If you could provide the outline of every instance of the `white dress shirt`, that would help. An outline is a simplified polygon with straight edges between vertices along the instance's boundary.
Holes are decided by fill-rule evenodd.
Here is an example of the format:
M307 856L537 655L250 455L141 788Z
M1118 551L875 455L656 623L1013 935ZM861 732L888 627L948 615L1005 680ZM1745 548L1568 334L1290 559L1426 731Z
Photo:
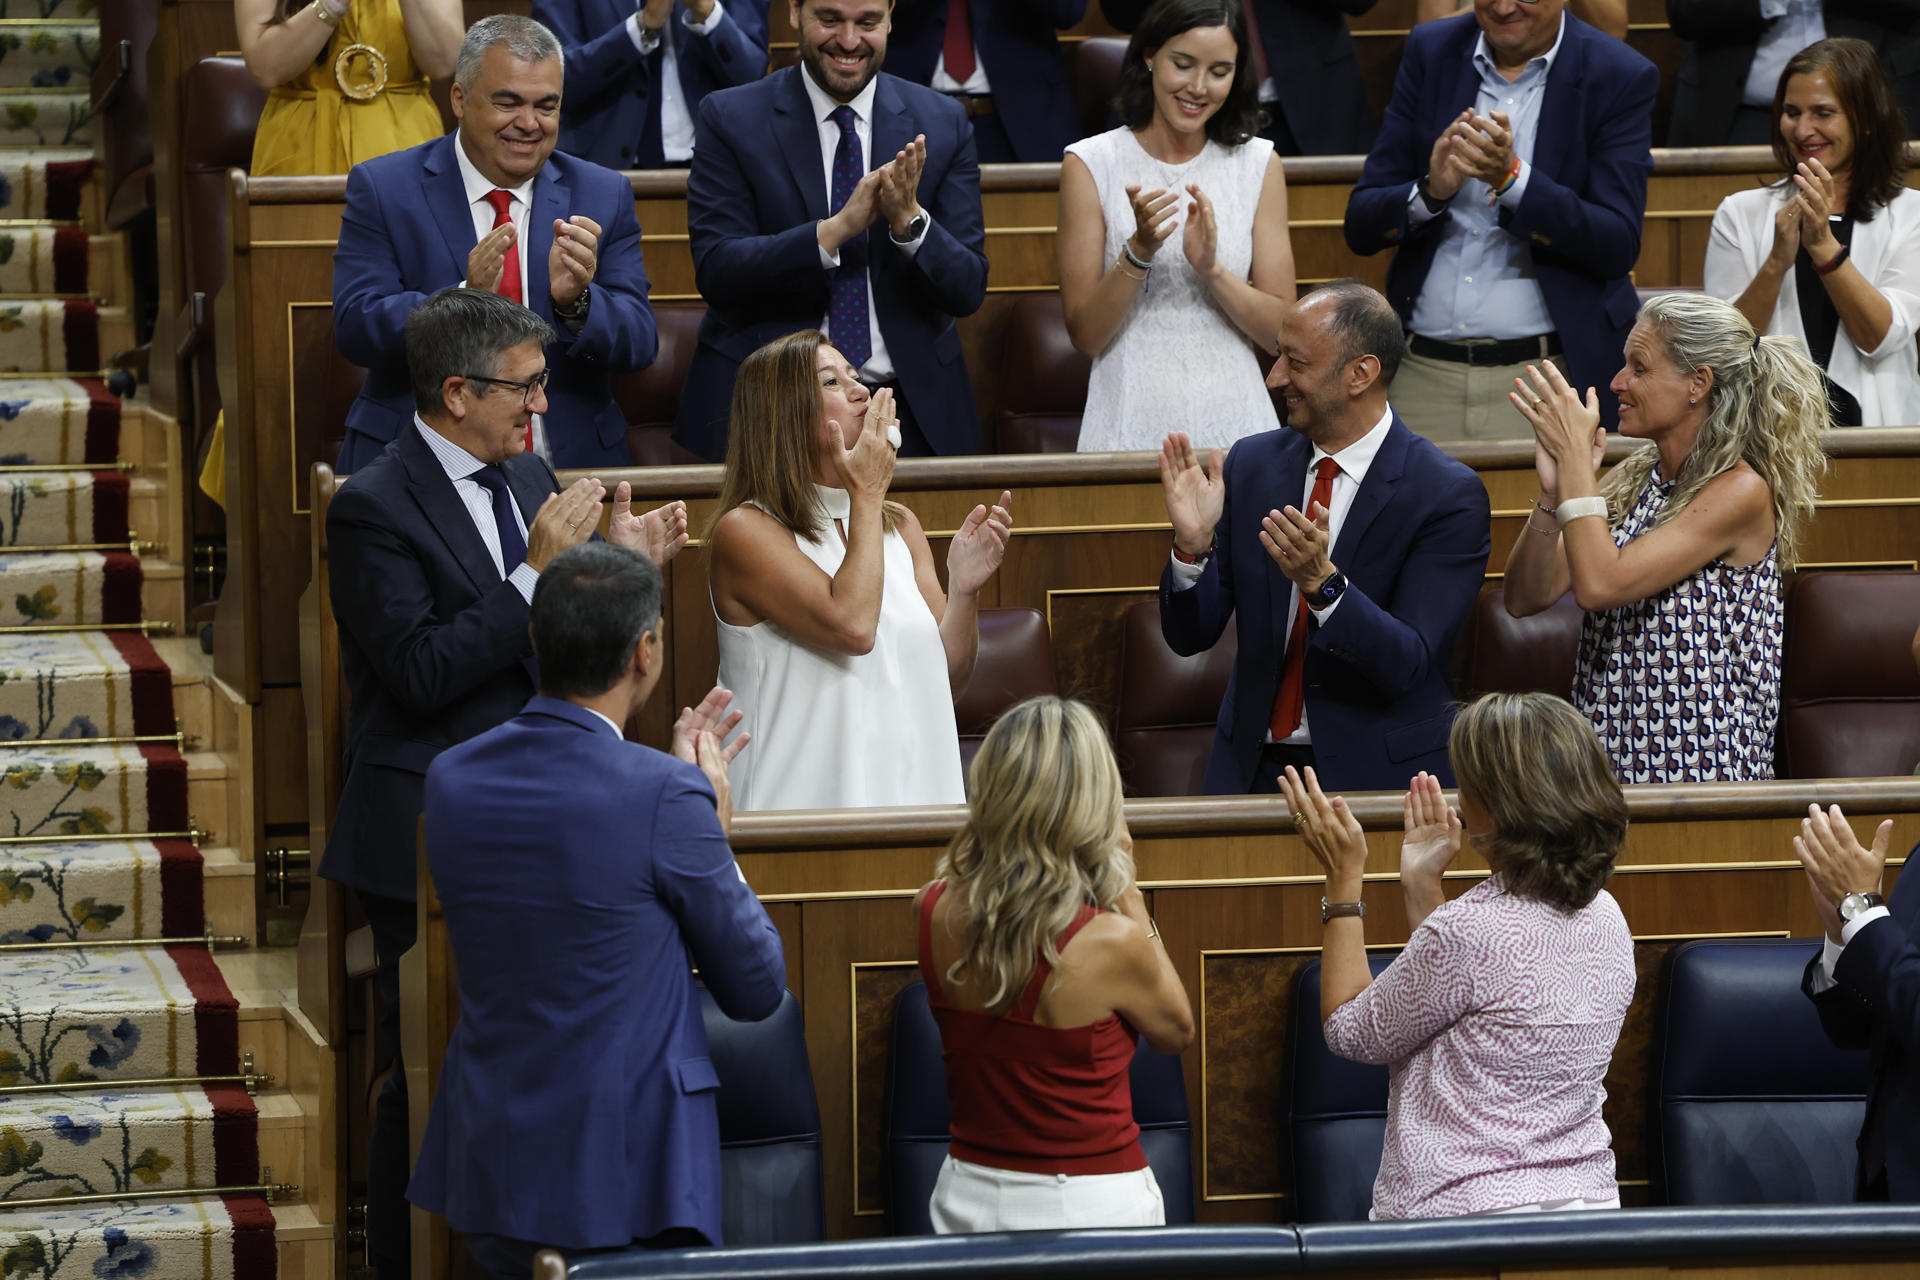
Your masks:
M929 86L939 92L972 96L989 94L992 90L976 43L974 50L974 69L972 74L963 84L948 72L944 52L940 56Z
M1332 481L1328 512L1329 557L1359 489L1392 425L1393 415L1390 405L1376 425L1367 433L1335 454L1314 445L1309 459L1302 495L1296 506L1304 513L1308 510L1320 460L1331 456L1339 467ZM1200 578L1205 564L1188 564L1175 557L1171 560L1173 589L1180 592L1191 588ZM1283 742L1287 745L1312 745L1304 703L1298 729ZM1290 594L1284 634L1290 635L1301 597L1297 585ZM1339 607L1340 599L1323 609L1310 607L1315 622L1323 626Z
M477 238L484 238L494 228L495 212L487 198L497 187L474 167L457 135L454 151L473 220ZM535 180L531 179L517 187L505 189L510 193L509 213L515 229L515 245L520 277L520 293L524 304L532 303L528 287L528 229L531 189ZM551 455L542 415L537 414L532 418L533 448L542 458L551 462Z
M678 75L675 41L666 39L657 91L660 96L661 112L660 116L662 152L667 162L689 161L694 151L695 128ZM637 10L626 21L628 33L638 52L646 57L663 42L662 31L642 29ZM685 8L675 10L682 27L693 35L705 37L715 30L725 15L720 0L716 0L705 22L694 22Z
M539 573L524 560L508 573L504 562L491 491L472 478L487 465L463 448L441 435L416 414L413 419L414 425L444 469L456 492L466 507L497 571L518 590L530 605ZM512 504L515 521L525 542L528 527L516 501Z
M829 217L839 211L833 202L832 189L834 163L841 139L840 127L829 117L842 104L854 111L856 133L861 152L861 167L863 174L872 170L871 155L872 111L878 80L872 80L849 104L837 103L816 82L802 63L801 79L813 108L821 144ZM865 382L884 383L892 380L896 372L879 323L869 270L868 311L871 345L870 358L857 372ZM906 243L894 242L895 246L910 259L916 256L932 223L931 219L918 237ZM890 237L890 227L884 218L879 218L867 229L870 245L877 237ZM823 247L819 253L823 268L831 271L840 265L840 253L828 253ZM832 336L824 313L819 328Z
M1890 909L1884 905L1879 905L1862 912L1852 920L1843 925L1841 942L1837 944L1829 937L1824 940L1821 958L1821 967L1828 987L1835 983L1835 967L1844 949L1862 929L1874 921L1891 916ZM1815 990L1822 990L1826 987L1816 985Z
M1743 105L1771 109L1780 74L1794 55L1809 45L1825 38L1824 0L1760 0L1759 13L1769 24L1758 40L1743 92Z

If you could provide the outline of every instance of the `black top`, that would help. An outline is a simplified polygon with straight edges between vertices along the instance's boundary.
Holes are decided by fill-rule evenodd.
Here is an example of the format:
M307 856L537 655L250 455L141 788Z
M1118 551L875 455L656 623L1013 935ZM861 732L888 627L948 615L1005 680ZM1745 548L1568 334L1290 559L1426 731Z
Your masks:
M1830 426L1862 426L1862 411L1854 396L1825 377L1839 329L1840 318L1820 274L1804 245L1797 251L1794 269L1800 316L1811 356L1822 371L1830 408ZM1830 217L1832 233L1843 246L1850 245L1853 221L1850 216Z

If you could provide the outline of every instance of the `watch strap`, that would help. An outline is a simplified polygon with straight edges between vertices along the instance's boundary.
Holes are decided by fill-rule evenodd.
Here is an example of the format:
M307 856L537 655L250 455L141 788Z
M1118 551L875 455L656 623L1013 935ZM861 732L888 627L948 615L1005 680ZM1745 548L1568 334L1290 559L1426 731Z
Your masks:
M1331 902L1323 896L1321 902L1321 918L1323 924L1335 918L1348 917L1363 918L1367 912L1364 901L1340 902Z
M1884 895L1878 892L1850 893L1844 896L1838 905L1837 910L1843 921L1848 923L1876 907L1884 906L1886 902Z

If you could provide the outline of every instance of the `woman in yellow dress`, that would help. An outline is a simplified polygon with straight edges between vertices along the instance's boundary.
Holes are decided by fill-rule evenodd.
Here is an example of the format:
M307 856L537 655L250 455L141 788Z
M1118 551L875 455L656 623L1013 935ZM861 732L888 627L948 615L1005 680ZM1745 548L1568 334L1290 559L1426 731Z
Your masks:
M256 177L344 173L361 161L429 141L444 132L439 110L429 95L428 77L450 76L466 29L459 0L234 0L240 44L249 72L271 92L256 133L251 172Z

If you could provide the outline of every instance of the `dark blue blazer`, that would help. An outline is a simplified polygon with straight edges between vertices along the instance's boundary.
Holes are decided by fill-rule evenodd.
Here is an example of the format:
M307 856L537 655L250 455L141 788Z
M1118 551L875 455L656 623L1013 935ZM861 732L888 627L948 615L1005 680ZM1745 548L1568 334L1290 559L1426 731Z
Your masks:
M778 1009L786 983L781 938L737 870L706 778L693 766L623 738L593 713L566 701L536 696L516 718L440 756L426 779L426 850L458 974L460 1009L407 1195L461 1232L489 1233L572 1249L618 1246L674 1228L690 1228L720 1244L722 1202L717 1089L692 966L730 1018L757 1021Z
M1605 390L1623 363L1623 347L1639 304L1629 273L1638 259L1651 158L1651 112L1659 74L1646 58L1567 13L1564 38L1545 90L1531 175L1518 210L1500 209L1499 225L1529 245L1550 316L1562 341L1575 388L1599 387L1603 423L1613 429L1618 405ZM1344 234L1351 250L1364 255L1395 247L1385 293L1407 322L1431 267L1440 229L1449 212L1414 227L1408 216L1408 196L1429 165L1433 143L1457 114L1475 104L1479 81L1471 57L1480 30L1472 14L1417 25L1409 35L1384 122L1346 209Z
M631 39L626 24L635 11L633 0L533 0L530 16L553 31L564 48L565 71L560 148L569 155L614 169L655 169L667 164L662 148L660 95L653 91L664 59L662 49L642 57ZM682 19L686 11L676 4L663 32L663 46L672 45L679 84L690 120L708 92L757 80L765 73L768 59L768 0L722 0L723 15L715 29L704 36L690 33Z
M745 86L710 94L699 111L695 154L688 180L688 224L698 290L708 303L673 429L676 442L712 461L724 459L734 378L744 357L777 337L820 326L828 305L830 272L821 266L815 223L831 214L819 135L798 65ZM985 299L987 268L978 169L970 125L957 101L882 72L877 77L870 156L884 163L921 133L926 136L927 158L918 198L932 225L912 260L894 247L884 219L867 230L870 289L904 399L933 449L946 455L979 451L979 424L954 318L974 313Z
M440 751L508 720L536 690L530 671L529 607L516 587L502 579L445 470L410 421L391 445L352 475L329 504L327 516L330 592L349 697L343 787L319 871L323 876L365 892L408 901L414 900L416 828L425 773ZM523 518L530 525L544 499L559 486L550 468L536 455L524 453L504 464Z
M1475 473L1408 429L1396 416L1343 522L1330 556L1350 584L1325 627L1309 619L1305 667L1305 703L1318 774L1328 790L1400 790L1421 769L1452 783L1446 748L1453 712L1450 684L1453 642L1480 592L1490 551L1490 508L1487 492ZM1225 459L1226 504L1216 531L1216 549L1193 588L1174 592L1171 568L1163 573L1160 597L1163 634L1173 650L1187 656L1209 649L1234 619L1239 646L1204 778L1208 794L1243 794L1251 790L1280 681L1293 586L1259 543L1260 520L1270 510L1301 503L1312 446L1302 434L1285 427L1243 439Z
M1254 0L1262 45L1277 92L1279 111L1302 154L1357 154L1366 152L1375 137L1375 120L1367 98L1346 16L1369 13L1378 0ZM1101 10L1118 31L1133 32L1153 0L1101 0Z
M1059 163L1067 146L1081 136L1066 60L1055 33L1077 25L1085 15L1088 0L968 0L975 48L988 77L995 108L1020 163ZM887 67L895 74L916 84L929 85L941 58L949 9L948 0L897 0L888 46Z
M1828 1035L1840 1048L1869 1049L1871 1079L1860 1145L1862 1158L1856 1177L1862 1184L1873 1172L1864 1166L1870 1142L1883 1148L1889 1198L1896 1202L1920 1201L1920 870L1914 870L1920 847L1915 846L1898 878L1889 902L1890 918L1864 926L1844 948L1835 967L1835 985L1812 997Z
M561 335L546 350L549 371L547 430L556 467L629 466L625 416L612 397L612 376L651 365L658 345L629 180L608 169L555 152L534 181L526 244L528 305ZM454 150L458 133L356 165L348 176L345 210L334 260L333 315L337 347L348 360L367 369L365 385L347 415L347 436L335 469L348 474L365 465L407 426L414 411L404 345L405 319L430 294L462 282L477 238ZM554 221L576 215L590 218L603 228L587 321L576 336L554 319L547 268Z

